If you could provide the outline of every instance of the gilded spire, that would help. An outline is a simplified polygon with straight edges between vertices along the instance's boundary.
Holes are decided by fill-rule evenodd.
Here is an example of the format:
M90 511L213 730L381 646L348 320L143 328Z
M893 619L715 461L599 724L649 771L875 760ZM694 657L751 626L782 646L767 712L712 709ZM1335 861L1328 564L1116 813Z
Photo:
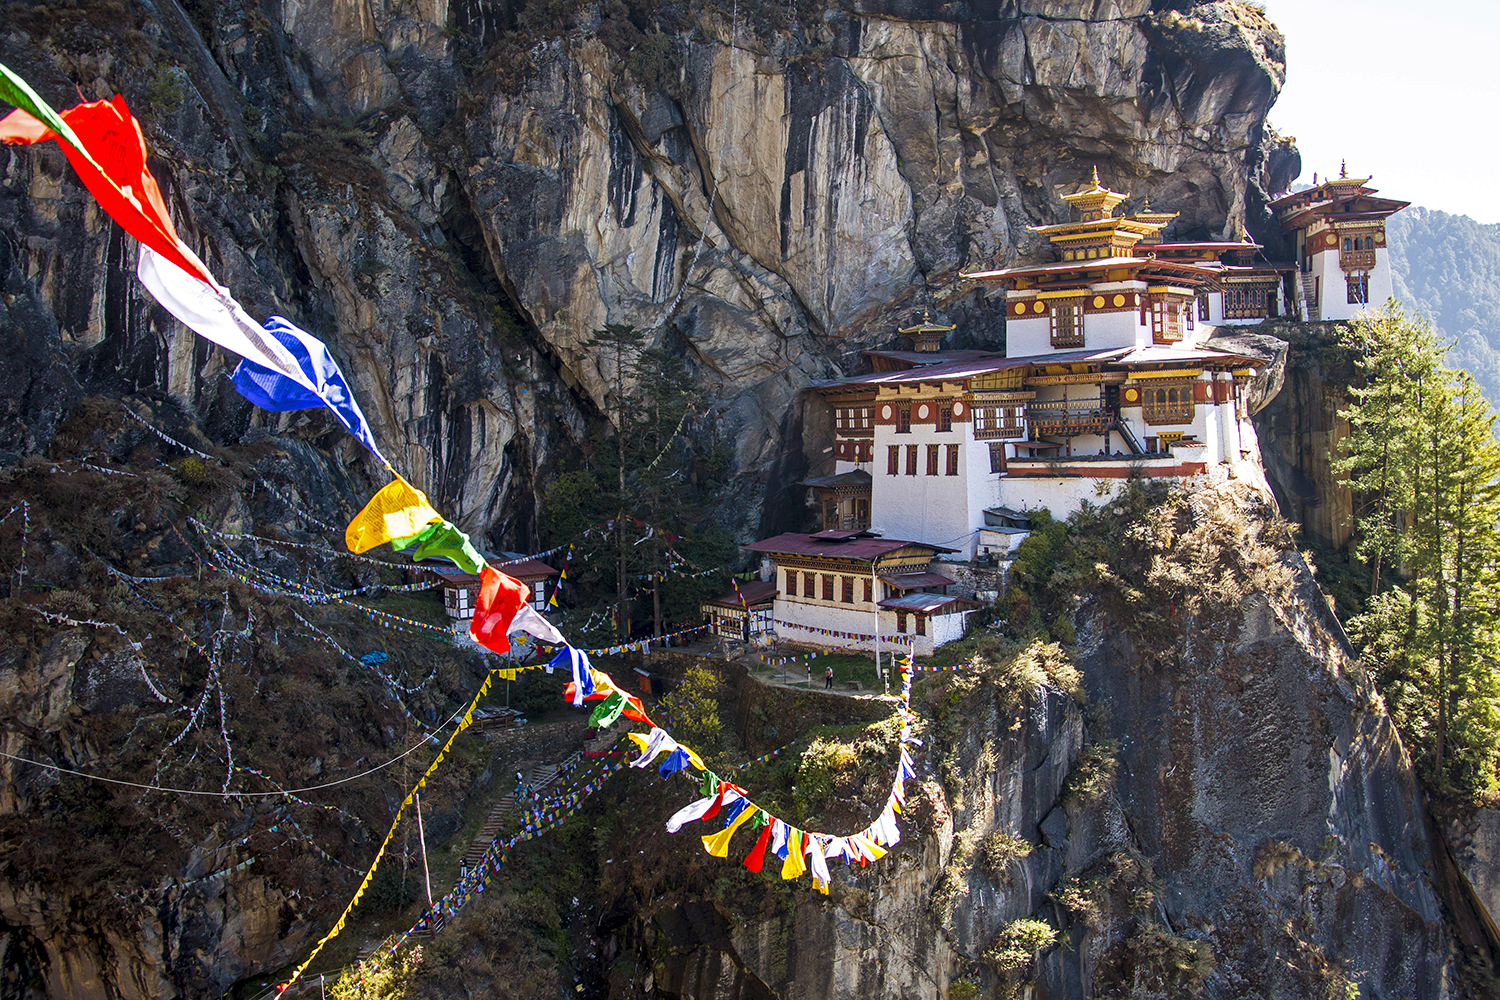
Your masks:
M1096 163L1093 167L1092 176L1092 184L1094 188L1101 188L1097 165Z

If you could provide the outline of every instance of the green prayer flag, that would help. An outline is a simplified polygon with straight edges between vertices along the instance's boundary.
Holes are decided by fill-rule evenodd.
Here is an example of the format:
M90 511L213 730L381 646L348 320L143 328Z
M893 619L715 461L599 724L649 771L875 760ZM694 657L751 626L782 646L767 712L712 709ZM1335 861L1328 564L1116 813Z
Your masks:
M757 808L754 815L748 822L748 828L752 831L758 830L764 826L767 822L768 814L762 809Z
M715 794L720 780L718 776L712 772L706 769L701 773L700 784L700 795L705 797Z
M98 169L101 174L108 174L93 159L71 127L19 76L8 67L0 62L0 99L17 107L36 118L57 135L60 141L66 142Z
M623 693L616 690L595 708L589 717L588 724L592 727L607 728L617 721L627 706L627 702Z
M412 547L411 557L415 563L430 558L440 558L451 562L468 573L479 575L487 564L483 558L470 542L469 537L449 521L443 520L428 525L416 534L393 539L391 545L398 552Z

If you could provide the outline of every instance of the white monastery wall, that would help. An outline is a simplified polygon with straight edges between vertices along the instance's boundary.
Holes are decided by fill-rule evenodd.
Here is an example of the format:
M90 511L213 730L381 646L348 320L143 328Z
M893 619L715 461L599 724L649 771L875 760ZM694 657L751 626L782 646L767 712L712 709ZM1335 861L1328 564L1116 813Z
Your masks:
M1052 350L1050 343L1050 323L1046 314L1039 317L1020 318L1011 316L1007 317L1005 336L1006 356L1011 357L1023 357L1047 353Z

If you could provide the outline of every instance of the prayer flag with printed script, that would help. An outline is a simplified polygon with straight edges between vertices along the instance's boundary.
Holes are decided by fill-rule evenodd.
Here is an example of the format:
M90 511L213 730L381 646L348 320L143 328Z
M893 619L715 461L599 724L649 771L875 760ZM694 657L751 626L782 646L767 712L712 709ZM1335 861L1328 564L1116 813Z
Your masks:
M424 494L414 488L398 475L394 480L377 492L346 528L346 544L351 552L362 553L396 539L415 535L432 522L442 521L442 517L430 504Z
M265 331L279 342L292 354L312 388L251 360L242 360L232 374L232 381L237 391L256 406L270 411L281 412L326 406L349 431L385 464L385 460L374 440L374 435L355 398L343 373L324 343L282 317L272 316L264 326Z

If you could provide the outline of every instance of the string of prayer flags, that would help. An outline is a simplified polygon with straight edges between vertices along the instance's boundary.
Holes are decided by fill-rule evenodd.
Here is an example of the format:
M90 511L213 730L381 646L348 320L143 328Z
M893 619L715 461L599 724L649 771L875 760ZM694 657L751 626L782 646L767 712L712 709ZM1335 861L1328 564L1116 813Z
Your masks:
M574 545L570 544L559 576L548 602L548 606L554 609L559 608L559 595L562 588L567 579Z
M375 441L373 432L365 418L340 368L324 343L280 316L272 316L264 325L265 331L287 348L301 369L311 387L252 360L242 360L231 375L231 380L238 392L253 404L268 411L283 412L324 407L330 410L352 435L369 449L383 464L387 464Z
M507 653L510 648L508 637L512 624L530 596L530 586L510 576L485 566L482 573L473 617L470 624L470 636L475 642L497 653Z
M375 494L350 522L345 531L345 544L351 552L358 554L395 540L416 535L428 524L443 521L442 517L430 504L424 494L414 488L397 474L394 479Z
M398 551L411 549L410 557L414 563L434 558L447 560L471 575L480 575L487 563L470 541L469 536L445 519L427 525L414 535L392 540L392 547Z

